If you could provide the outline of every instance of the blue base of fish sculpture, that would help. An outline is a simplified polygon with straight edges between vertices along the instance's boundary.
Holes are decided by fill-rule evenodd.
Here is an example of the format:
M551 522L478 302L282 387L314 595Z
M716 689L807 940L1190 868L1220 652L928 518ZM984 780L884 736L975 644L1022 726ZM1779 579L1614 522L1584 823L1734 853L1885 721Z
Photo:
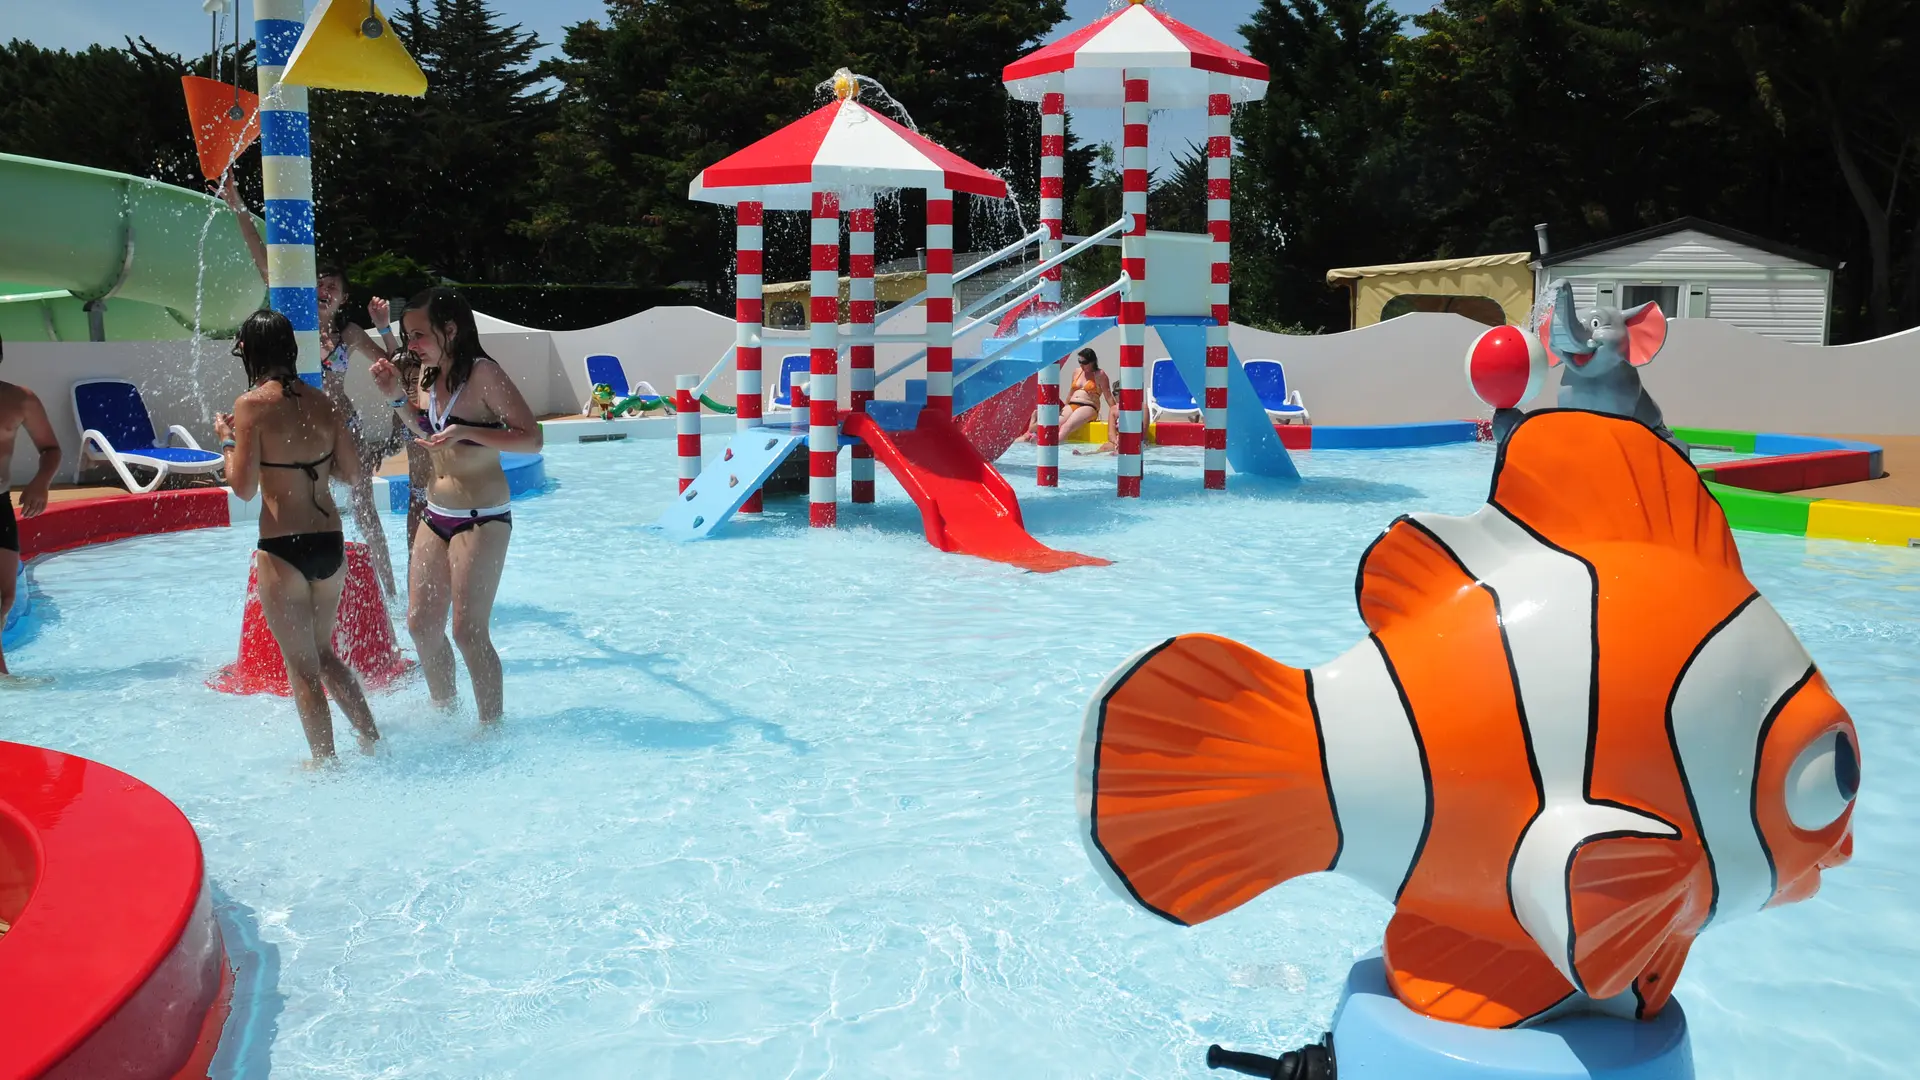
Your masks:
M1678 1001L1670 1001L1655 1020L1643 1021L1601 1016L1573 1016L1511 1030L1477 1028L1430 1019L1405 1008L1388 987L1383 960L1377 954L1359 961L1350 971L1344 997L1334 1019L1333 1040L1341 1080L1570 1080L1694 1080L1694 1072L1685 1016Z

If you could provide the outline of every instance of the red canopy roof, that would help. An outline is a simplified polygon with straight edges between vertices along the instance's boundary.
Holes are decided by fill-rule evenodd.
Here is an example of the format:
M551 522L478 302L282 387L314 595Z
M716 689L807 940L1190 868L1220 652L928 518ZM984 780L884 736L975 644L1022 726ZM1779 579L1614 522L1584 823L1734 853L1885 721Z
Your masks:
M1129 5L1007 66L1002 77L1010 94L1022 100L1037 101L1048 91L1063 91L1069 106L1114 107L1124 104L1123 70L1148 74L1150 81L1150 108L1205 108L1211 92L1226 92L1236 103L1264 98L1271 70L1263 63L1137 0ZM1214 91L1212 76L1226 76L1225 90Z
M813 191L840 193L906 188L940 188L993 198L1007 198L1006 182L850 97L835 101L704 170L689 187L690 199L722 203L757 201L772 209L808 209Z

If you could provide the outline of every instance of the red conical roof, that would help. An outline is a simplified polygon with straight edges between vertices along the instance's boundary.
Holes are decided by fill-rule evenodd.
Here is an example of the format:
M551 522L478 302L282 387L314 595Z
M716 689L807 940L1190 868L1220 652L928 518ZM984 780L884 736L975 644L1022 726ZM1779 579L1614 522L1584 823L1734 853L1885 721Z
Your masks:
M1236 103L1264 98L1271 71L1265 64L1136 0L1127 6L1007 66L1002 78L1012 97L1037 102L1047 91L1061 90L1069 106L1116 107L1125 103L1122 71L1149 74L1151 108L1205 108L1213 90L1211 75L1228 76L1226 91Z
M690 199L727 204L755 200L772 209L807 209L814 191L842 193L904 188L938 188L995 198L1008 197L1006 182L850 97L832 103L705 169L689 187Z

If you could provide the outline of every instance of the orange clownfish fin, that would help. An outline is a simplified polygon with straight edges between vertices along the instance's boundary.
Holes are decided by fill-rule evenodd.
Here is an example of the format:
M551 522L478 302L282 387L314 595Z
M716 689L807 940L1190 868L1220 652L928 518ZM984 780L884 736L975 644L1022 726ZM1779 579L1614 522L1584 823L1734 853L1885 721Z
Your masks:
M1577 553L1585 545L1610 542L1642 542L1687 551L1709 566L1740 569L1739 556L1724 513L1686 457L1646 426L1630 419L1576 410L1543 410L1528 415L1513 429L1501 450L1490 501L1551 543Z
M1668 928L1657 917L1666 905L1658 899L1684 887L1694 867L1672 861L1685 859L1678 828L1639 810L1609 804L1567 802L1549 805L1530 823L1514 854L1508 881L1513 911L1521 925L1564 978L1592 998L1606 998L1624 991ZM1650 843L1666 843L1671 854L1644 846ZM1676 917L1673 928L1686 924Z
M1474 583L1464 577L1457 561L1426 528L1409 517L1401 517L1374 543L1362 557L1357 584L1357 606L1367 628L1376 633L1387 632L1392 626L1439 603L1450 601L1464 588L1472 588Z
M1677 937L1687 940L1705 920L1704 892L1693 876L1704 868L1704 855L1698 846L1674 839L1622 835L1584 843L1571 857L1567 869L1572 933L1571 962L1588 996L1605 999L1627 991L1648 970L1669 980L1678 975L1679 963L1671 963L1671 972L1659 972L1655 957L1670 956L1669 944Z
M1206 634L1173 638L1126 661L1103 685L1088 704L1079 752L1078 793L1082 838L1098 872L1119 894L1170 920L1189 926L1216 917L1290 878L1330 868L1341 849L1340 833L1325 772L1325 760L1308 673L1281 664L1241 644Z
M1650 1019L1658 1015L1670 998L1695 936L1696 930L1688 929L1669 936L1654 953L1646 968L1634 981L1633 988L1637 1001L1636 1015L1638 1019Z
M1397 997L1415 1011L1433 1018L1477 1027L1500 1028L1515 1026L1546 1012L1575 993L1575 988L1530 940L1498 941L1470 934L1449 923L1439 923L1412 911L1400 910L1389 923L1385 936L1384 953L1390 982Z

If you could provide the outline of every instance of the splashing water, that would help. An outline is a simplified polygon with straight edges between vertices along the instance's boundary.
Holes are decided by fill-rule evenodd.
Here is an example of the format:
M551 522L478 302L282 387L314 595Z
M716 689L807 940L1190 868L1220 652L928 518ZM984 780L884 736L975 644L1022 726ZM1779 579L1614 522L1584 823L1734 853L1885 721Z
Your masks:
M891 95L879 81L871 77L854 73L846 68L840 68L830 77L815 86L815 101L822 104L835 97L851 97L870 108L877 106L915 134L923 134L904 105Z
M207 270L207 244L213 222L227 208L218 202L211 204L199 233L196 262L196 282L192 324L191 353L187 374L193 397L199 404L202 427L210 427L213 419L211 408L202 389L201 366L207 341L203 332L203 315Z

